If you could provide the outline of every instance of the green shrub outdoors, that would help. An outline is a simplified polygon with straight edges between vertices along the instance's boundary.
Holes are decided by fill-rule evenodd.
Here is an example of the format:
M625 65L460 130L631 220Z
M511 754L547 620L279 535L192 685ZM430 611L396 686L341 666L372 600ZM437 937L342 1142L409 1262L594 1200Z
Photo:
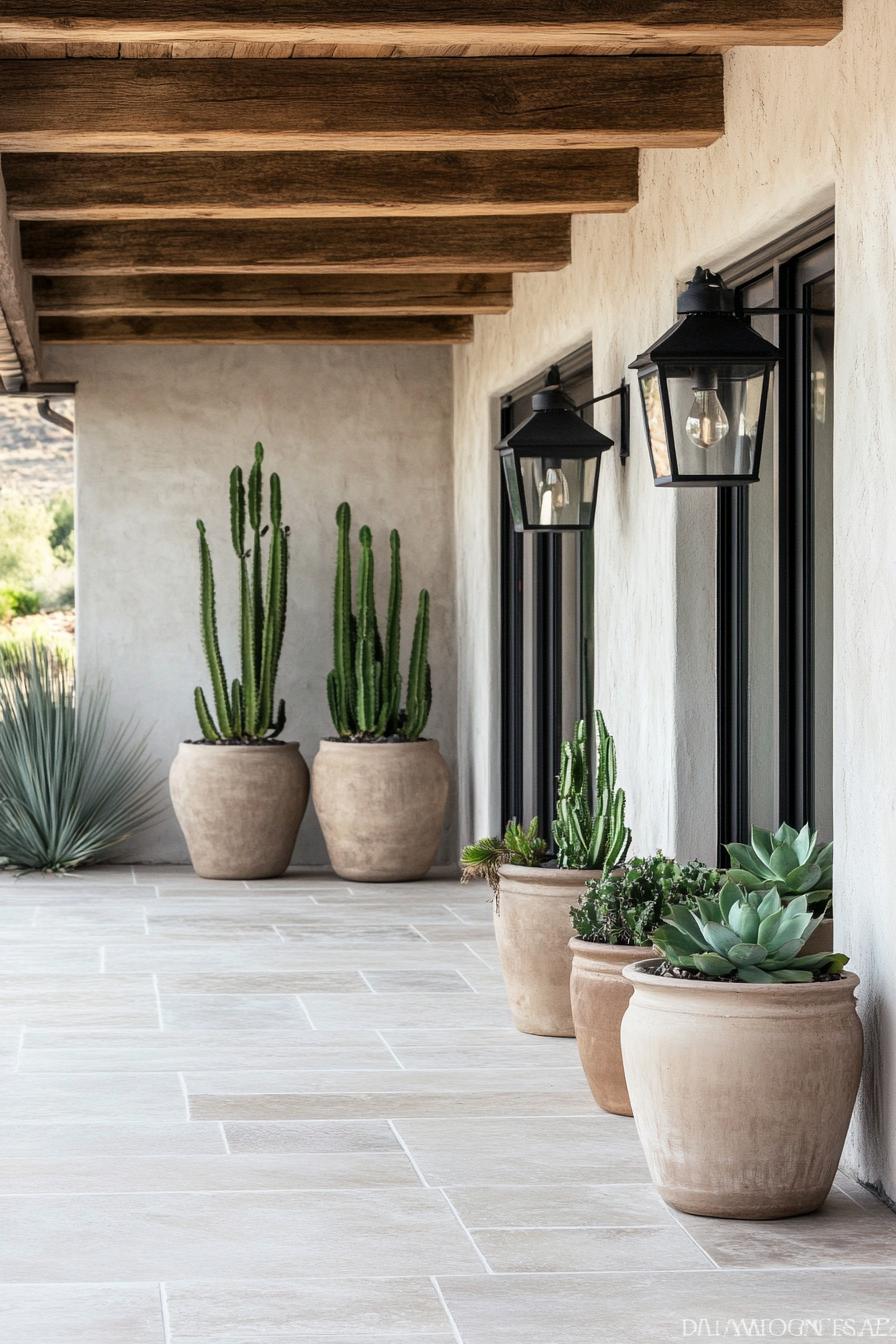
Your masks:
M465 883L476 879L485 878L497 898L499 882L498 869L504 865L539 866L543 861L547 848L547 842L539 835L539 821L536 816L526 828L513 819L507 825L503 836L484 837L472 844L465 846L461 855L461 881Z
M3 490L0 494L0 621L8 621L11 617L35 614L40 610L65 608L74 605L73 574L74 550L74 504L70 493L58 495L50 502L26 496L13 490Z
M68 656L39 642L0 641L0 865L22 871L43 870L60 872L103 860L111 849L158 816L159 787L155 763L148 756L145 739L137 736L131 724L115 727L109 722L108 695L103 686L78 686L76 698L74 666Z
M724 884L726 875L695 860L683 866L659 852L648 858L636 857L598 880L590 881L578 905L569 911L577 937L585 941L631 946L651 946L653 934L671 905L677 903L696 907L697 900L714 896Z

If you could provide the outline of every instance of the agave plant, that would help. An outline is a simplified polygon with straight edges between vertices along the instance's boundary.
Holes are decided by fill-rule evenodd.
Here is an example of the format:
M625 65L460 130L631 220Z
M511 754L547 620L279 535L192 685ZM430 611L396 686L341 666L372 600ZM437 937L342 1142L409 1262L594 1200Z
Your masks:
M774 887L785 900L803 894L813 911L823 912L831 902L833 843L822 845L817 842L817 832L811 831L807 823L799 832L785 823L774 833L753 826L750 846L732 843L725 846L732 862L728 880L749 890L767 890Z
M158 816L158 783L155 779L155 763L148 757L145 739L137 739L131 726L110 727L107 692L101 687L76 690L72 662L62 653L41 644L6 646L0 659L0 865L21 870L63 871L99 861L111 849Z
M479 878L486 878L497 900L499 883L498 870L504 864L540 866L547 848L545 840L539 835L539 820L535 816L527 827L523 827L514 819L507 823L503 837L497 836L485 837L465 847L461 855L461 882L467 882Z
M731 882L721 892L717 900L698 897L696 914L685 905L674 905L662 922L669 927L655 930L653 940L671 967L712 979L731 978L750 983L787 982L808 982L822 975L839 974L849 959L844 955L826 953L799 955L803 946L823 917L810 914L805 895L797 896L785 904L775 887L765 891L747 891Z

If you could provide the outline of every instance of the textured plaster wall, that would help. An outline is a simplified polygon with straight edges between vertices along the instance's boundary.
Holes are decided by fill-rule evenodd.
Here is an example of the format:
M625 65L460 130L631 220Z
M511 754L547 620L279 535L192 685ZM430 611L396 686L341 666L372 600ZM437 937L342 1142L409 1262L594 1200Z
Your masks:
M838 235L835 463L835 760L837 864L837 937L863 978L862 1009L869 1043L866 1079L847 1158L859 1177L896 1193L896 732L896 704L890 690L896 659L896 483L894 456L896 261L896 7L891 0L846 0L844 33L823 50L742 50L726 57L726 136L708 150L643 153L640 204L630 215L578 218L573 229L573 264L563 273L517 277L513 312L507 317L477 319L475 344L455 351L455 507L458 567L460 827L464 839L498 824L498 641L495 424L495 397L587 340L593 341L596 392L614 386L626 364L674 319L675 286L700 262L722 266L836 203ZM715 841L714 493L654 490L636 403L631 461L605 460L597 512L597 696L615 733L637 851L663 846L683 856L713 857Z
M380 588L387 579L388 529L396 525L401 532L405 586L403 667L409 650L418 588L431 590L434 708L430 725L454 771L456 706L450 358L444 349L419 347L102 347L50 348L47 375L77 379L78 659L82 676L103 675L110 683L116 713L151 726L151 748L165 771L181 739L199 735L192 712L192 688L204 675L198 620L197 515L206 520L215 559L224 660L235 676L235 561L228 538L227 476L236 460L248 465L256 438L265 443L267 466L283 476L285 520L291 525L291 561L287 626L280 687L289 711L287 735L299 738L309 764L321 736L330 733L324 680L331 663L331 598L335 548L334 510L343 498L351 501L355 523L370 522L380 560ZM160 826L130 851L140 860L175 861L187 857L176 823L169 811ZM298 861L324 863L326 854L310 807L299 838ZM457 851L452 805L443 858Z

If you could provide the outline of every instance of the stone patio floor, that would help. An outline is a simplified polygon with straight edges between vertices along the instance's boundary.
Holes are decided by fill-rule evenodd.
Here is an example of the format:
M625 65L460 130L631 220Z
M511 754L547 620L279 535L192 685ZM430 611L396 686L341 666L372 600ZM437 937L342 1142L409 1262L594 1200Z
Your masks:
M756 1335L817 1338L855 1333L869 1320L882 1335L896 1335L896 1217L845 1178L818 1216L767 1225L675 1216L651 1191L633 1122L599 1112L580 1073L574 1042L522 1036L510 1024L497 967L486 891L443 879L402 886L352 886L316 871L258 884L209 884L186 869L116 867L73 878L0 879L0 1339L5 1344L578 1344Z

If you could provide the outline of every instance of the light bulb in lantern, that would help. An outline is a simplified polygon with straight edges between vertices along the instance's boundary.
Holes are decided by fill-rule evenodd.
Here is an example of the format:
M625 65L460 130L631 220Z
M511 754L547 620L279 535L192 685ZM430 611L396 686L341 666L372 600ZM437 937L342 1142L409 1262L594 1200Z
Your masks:
M698 386L693 389L695 396L685 426L687 436L696 447L705 450L713 449L728 433L730 428L728 419L715 388L702 388Z
M540 506L539 522L541 526L549 526L556 521L556 516L562 508L568 506L570 499L568 479L559 464L547 467L543 481L539 483Z

